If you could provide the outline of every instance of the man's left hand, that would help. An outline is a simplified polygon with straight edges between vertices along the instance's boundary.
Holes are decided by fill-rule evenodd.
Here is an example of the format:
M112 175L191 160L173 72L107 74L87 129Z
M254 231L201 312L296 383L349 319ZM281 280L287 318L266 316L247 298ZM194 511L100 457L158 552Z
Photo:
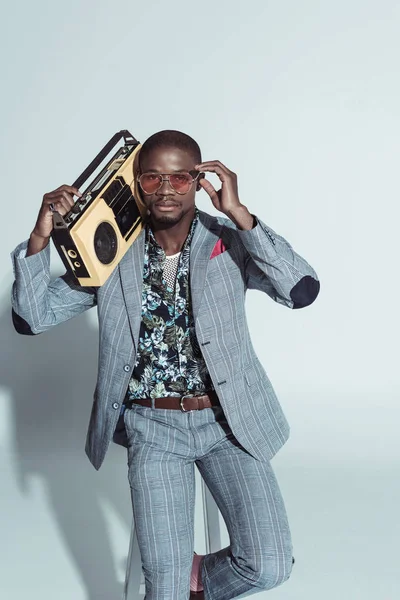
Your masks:
M208 193L215 208L223 213L235 223L235 225L241 229L251 229L253 226L253 217L245 206L239 201L238 191L237 176L219 161L209 161L195 165L196 170L215 173L219 178L221 182L221 189L217 191L207 179L201 179L198 184Z

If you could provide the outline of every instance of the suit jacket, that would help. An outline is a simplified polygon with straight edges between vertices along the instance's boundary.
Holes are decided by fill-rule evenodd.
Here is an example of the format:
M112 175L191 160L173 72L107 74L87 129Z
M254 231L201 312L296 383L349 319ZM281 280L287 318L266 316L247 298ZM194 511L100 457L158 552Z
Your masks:
M228 422L235 436L245 449L259 460L270 460L288 439L289 427L272 385L252 346L245 314L245 294L248 289L260 289L277 302L293 309L304 307L312 303L319 293L319 280L313 268L295 252L289 243L261 221L250 231L239 231L229 219L212 217L200 210L200 218L195 230L190 253L190 282L196 334L208 369ZM82 288L67 274L50 282L50 245L36 255L25 258L27 241L19 245L12 254L15 278L12 290L13 321L18 333L38 334L97 305L99 325L99 353L98 374L86 443L86 453L96 469L100 468L117 426L121 407L134 366L141 319L141 302L145 235L143 231L104 284L98 288ZM220 239L223 252L212 252Z

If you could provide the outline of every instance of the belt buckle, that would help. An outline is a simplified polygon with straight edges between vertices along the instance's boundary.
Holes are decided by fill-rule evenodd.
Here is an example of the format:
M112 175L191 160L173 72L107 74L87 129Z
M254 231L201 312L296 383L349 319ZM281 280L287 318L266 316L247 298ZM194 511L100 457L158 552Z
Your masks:
M180 403L181 411L186 412L191 412L197 409L194 409L186 410L183 405L183 400L186 398L191 398L196 396L193 394L187 394L183 396L182 396L180 400Z

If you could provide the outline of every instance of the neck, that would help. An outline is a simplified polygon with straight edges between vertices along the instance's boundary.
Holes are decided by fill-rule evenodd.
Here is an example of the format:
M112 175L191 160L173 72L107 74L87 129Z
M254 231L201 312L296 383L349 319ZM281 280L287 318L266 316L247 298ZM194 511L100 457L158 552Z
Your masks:
M167 255L172 255L180 252L189 232L194 216L195 212L194 210L182 217L182 218L178 223L172 224L155 222L150 219L150 224L155 238L157 242Z

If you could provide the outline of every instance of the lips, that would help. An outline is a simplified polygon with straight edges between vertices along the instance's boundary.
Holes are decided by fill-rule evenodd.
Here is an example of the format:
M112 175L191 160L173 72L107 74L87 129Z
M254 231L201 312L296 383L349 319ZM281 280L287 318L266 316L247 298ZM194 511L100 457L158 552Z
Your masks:
M155 206L160 207L176 207L179 205L177 204L172 202L166 201L168 202L157 202L156 201Z

